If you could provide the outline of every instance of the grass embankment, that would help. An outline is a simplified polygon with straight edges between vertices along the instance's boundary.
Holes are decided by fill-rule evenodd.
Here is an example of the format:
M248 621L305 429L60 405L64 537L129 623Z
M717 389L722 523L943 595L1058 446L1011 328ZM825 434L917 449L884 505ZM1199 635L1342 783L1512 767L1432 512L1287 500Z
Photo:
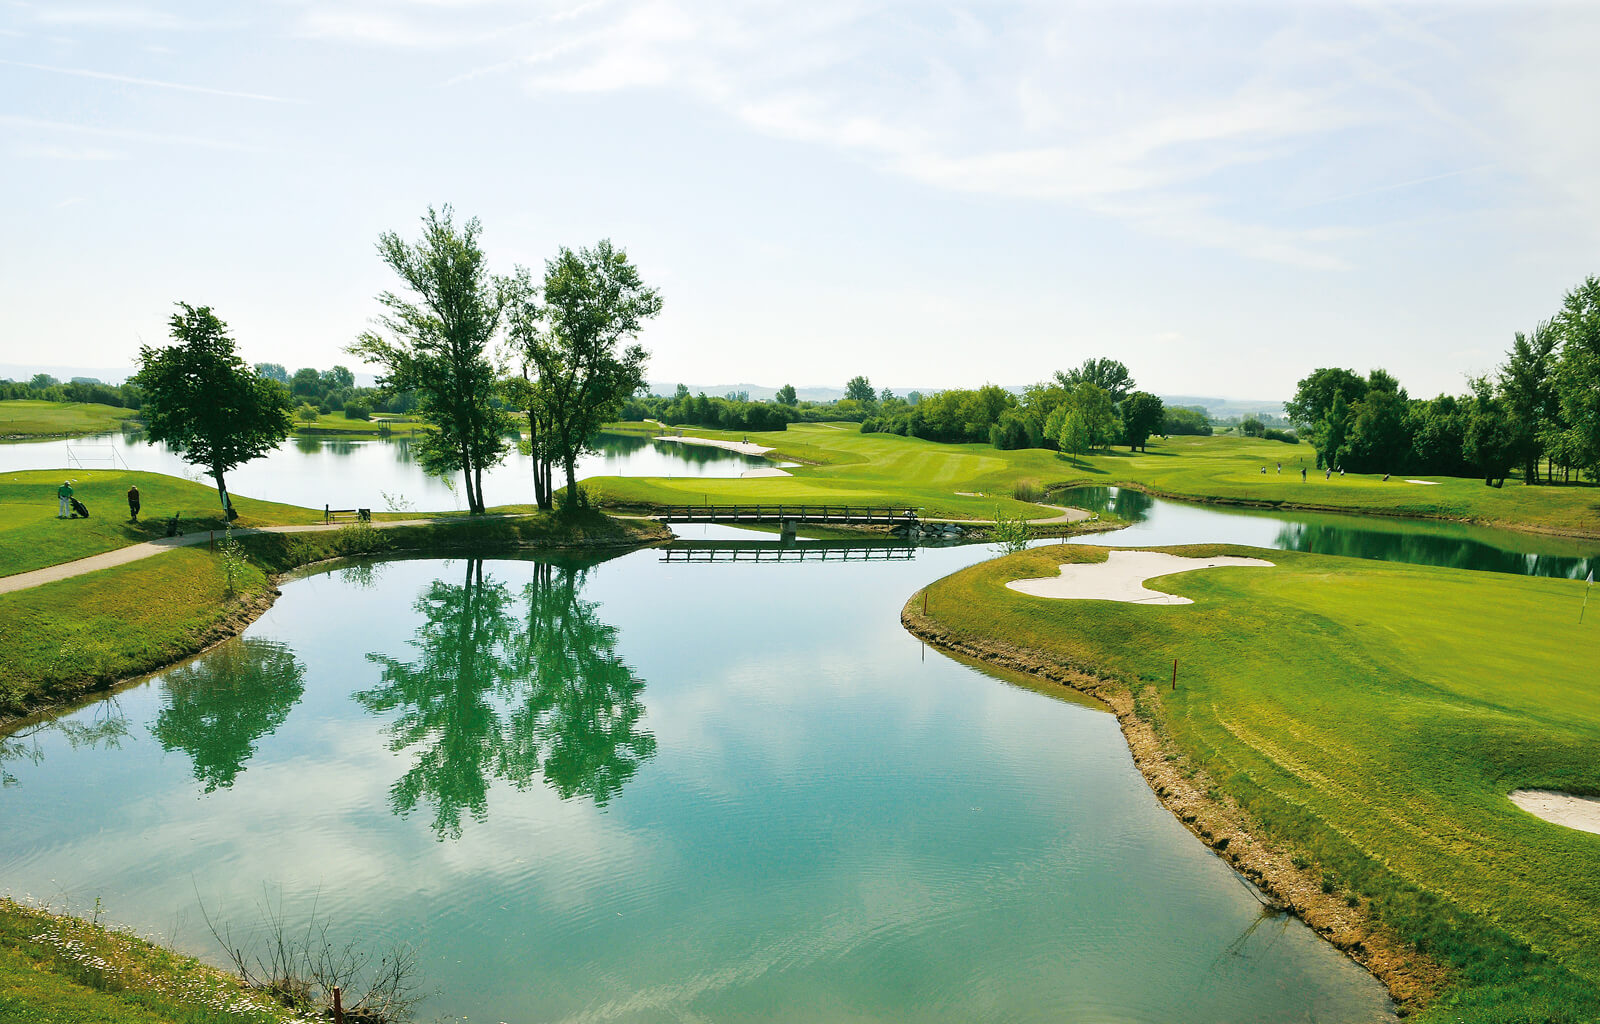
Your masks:
M180 515L185 531L223 529L225 524L215 488L176 477L146 472L54 469L0 474L0 577L68 561L166 536L166 520L174 514ZM235 528L322 522L321 511L234 495ZM64 480L72 483L74 494L90 510L90 518L59 520L57 490ZM138 524L129 522L126 494L131 485L139 486L142 509Z
M747 433L685 429L685 435L749 441L774 448L773 458L805 462L788 477L720 480L603 478L592 482L613 503L640 506L680 504L795 503L917 504L930 516L992 517L995 498L966 498L956 492L993 494L1009 515L1028 507L1009 500L1019 481L1049 488L1072 484L1130 486L1156 494L1193 500L1456 520L1486 525L1600 538L1600 488L1589 486L1530 487L1511 481L1502 488L1488 488L1479 479L1417 477L1434 483L1410 483L1398 475L1385 483L1380 474L1322 478L1311 446L1229 436L1153 439L1147 452L1116 451L1076 458L1040 449L1001 451L986 445L949 445L882 434L860 434L854 424L793 424L787 431ZM1309 470L1306 482L1298 476L1302 463ZM1047 514L1035 507L1028 515Z
M1281 890L1307 919L1369 962L1389 939L1443 968L1434 981L1403 964L1373 964L1397 988L1424 1004L1423 1019L1438 1021L1593 1021L1600 1011L1600 837L1544 822L1513 807L1505 794L1522 786L1600 795L1600 686L1592 664L1600 615L1577 625L1583 583L1240 548L1172 548L1184 554L1236 553L1267 557L1276 568L1227 568L1170 576L1153 585L1197 602L1186 607L1040 599L1006 589L1008 579L1054 576L1061 562L1101 560L1105 548L1051 546L981 564L940 580L906 605L906 624L938 643L1046 674L1079 673L1078 684L1110 698L1137 753L1142 733L1153 739L1140 764L1168 805L1182 806L1187 785L1208 809L1180 813L1196 832ZM1343 905L1365 910L1375 929L1338 917ZM1228 807L1239 809L1247 834L1230 834ZM1167 688L1174 657L1179 661L1178 689Z
M315 420L303 420L296 414L290 434L298 436L375 438L381 436L408 437L429 428L414 416L379 414L368 420L346 418L340 410L326 414L319 414Z
M69 436L104 433L119 429L123 422L137 416L136 410L94 403L66 403L24 399L0 400L0 439L16 439Z
M295 1019L262 995L244 990L224 972L128 934L109 930L74 917L51 914L0 897L0 1020L44 1024L279 1024Z
M370 553L409 551L482 553L535 547L560 548L633 545L666 539L667 531L658 524L618 520L595 514L573 517L548 514L504 519L443 519L430 524L379 529L359 523L328 532L251 535L238 540L245 557L230 589L225 556L202 547L180 548L140 561L0 596L0 720L60 703L168 665L244 628L276 595L269 575L328 558Z

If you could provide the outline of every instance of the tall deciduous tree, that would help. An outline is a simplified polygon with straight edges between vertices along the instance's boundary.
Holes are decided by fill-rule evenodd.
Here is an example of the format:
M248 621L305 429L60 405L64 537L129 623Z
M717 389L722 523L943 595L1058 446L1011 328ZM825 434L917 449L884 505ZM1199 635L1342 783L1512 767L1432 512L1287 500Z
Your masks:
M1090 383L1106 392L1114 404L1119 403L1133 391L1136 385L1125 365L1118 360L1107 358L1089 358L1080 367L1065 371L1056 371L1055 377L1060 386L1071 390L1083 383Z
M1121 404L1121 413L1124 439L1131 449L1145 449L1149 435L1163 431L1166 410L1160 398L1147 392L1138 391L1129 395Z
M845 397L861 403L865 405L869 405L876 401L877 394L867 377L859 375L847 382Z
M1600 279L1592 276L1567 294L1561 311L1554 320L1561 337L1561 352L1555 375L1561 418L1564 424L1562 435L1555 440L1567 463L1587 470L1592 477L1600 478Z
M412 441L424 468L438 476L461 472L470 513L483 514L482 471L500 462L508 449L512 420L496 406L496 372L487 352L502 320L501 295L486 267L478 239L482 228L475 217L457 230L448 204L439 212L430 207L423 220L423 237L413 245L392 232L381 235L377 246L382 260L398 274L416 300L385 291L377 297L386 311L375 320L384 333L368 330L346 351L385 368L377 383L387 391L415 391L419 413L434 429Z
M226 517L235 518L225 481L225 473L276 448L287 436L292 424L289 398L282 385L249 369L237 354L226 324L207 307L178 303L180 311L171 317L171 334L178 344L162 348L142 346L138 356L140 367L132 381L142 392L147 442L164 442L179 450L189 464L205 466L216 483Z
M1538 464L1542 448L1541 439L1559 416L1559 399L1554 378L1555 352L1560 333L1549 322L1537 325L1530 336L1517 331L1506 363L1499 370L1499 386L1513 423L1516 451L1524 471L1524 484L1538 484Z
M529 384L538 400L541 422L535 426L535 454L563 467L569 501L576 498L576 460L588 449L603 423L617 415L625 401L643 384L647 353L639 344L625 344L641 330L645 321L659 314L662 304L659 292L644 285L636 267L607 239L592 248L574 251L564 247L546 264L542 304L526 270L502 284L514 307L510 324L513 348L528 369Z
M777 390L775 397L776 402L780 404L792 406L797 404L797 396L796 391L793 386L789 384L785 384Z

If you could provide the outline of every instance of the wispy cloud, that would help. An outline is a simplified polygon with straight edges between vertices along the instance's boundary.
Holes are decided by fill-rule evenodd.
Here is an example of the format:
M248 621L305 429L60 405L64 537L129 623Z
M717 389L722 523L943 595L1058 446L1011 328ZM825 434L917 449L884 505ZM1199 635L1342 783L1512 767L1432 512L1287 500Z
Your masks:
M96 162L122 160L128 158L125 152L97 147L75 146L66 146L52 143L22 142L11 148L14 155L25 158Z
M11 114L0 114L0 125L42 133L57 133L162 145L174 145L237 152L262 152L261 147L208 137L143 131L50 120Z
M150 29L170 30L196 27L196 23L168 12L129 4L112 6L78 7L63 5L38 6L28 5L34 22L49 25L108 30Z
M277 103L300 103L304 101L272 95L223 89L78 68L69 68L37 64L0 58L0 65L10 66L48 73L155 88L228 98Z

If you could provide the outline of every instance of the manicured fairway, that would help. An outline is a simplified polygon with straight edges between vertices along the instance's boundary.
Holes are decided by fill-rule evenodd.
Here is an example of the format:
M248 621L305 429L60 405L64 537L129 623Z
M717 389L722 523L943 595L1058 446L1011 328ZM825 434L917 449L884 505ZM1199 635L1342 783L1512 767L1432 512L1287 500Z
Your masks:
M1256 555L1277 563L1276 568L1225 568L1164 577L1150 585L1195 601L1186 607L1033 598L1005 588L1009 579L1052 576L1062 562L1103 559L1105 548L1048 546L975 566L928 587L929 616L956 637L1019 648L1135 685L1143 707L1168 730L1171 743L1253 816L1264 834L1306 854L1339 890L1349 890L1397 932L1455 971L1451 989L1424 1019L1456 1021L1586 1021L1600 1018L1600 837L1540 821L1511 805L1505 794L1522 786L1600 795L1600 603L1578 624L1583 583L1241 548L1175 547L1175 553ZM1179 688L1166 687L1174 658L1179 659Z
M1398 476L1385 483L1379 475L1322 478L1311 446L1237 437L1152 439L1148 452L1130 453L1125 449L1076 459L1041 449L1001 451L986 445L948 445L891 435L859 433L855 424L794 424L785 432L749 433L685 430L689 435L743 439L775 447L775 456L814 463L791 470L794 476L715 481L606 478L593 482L609 500L626 504L781 502L918 503L930 514L992 516L995 498L961 498L959 491L995 494L1008 513L1022 510L1008 501L1018 480L1050 488L1067 484L1128 485L1175 497L1439 518L1600 537L1600 486L1530 487L1514 482L1492 489L1475 479L1435 478L1432 484L1410 483ZM1309 470L1304 483L1298 474L1302 463Z
M134 410L95 403L66 403L26 399L0 400L0 438L74 435L102 433L117 429L121 422L137 415Z
M222 529L224 522L215 488L188 480L145 472L58 469L0 474L0 576L22 572L165 536L167 518L177 513L189 529ZM234 506L241 516L233 525L241 527L322 521L322 512L234 495ZM90 509L90 519L58 519L57 489L64 480L71 481L75 496ZM126 492L135 483L141 492L142 511L138 524L130 523Z

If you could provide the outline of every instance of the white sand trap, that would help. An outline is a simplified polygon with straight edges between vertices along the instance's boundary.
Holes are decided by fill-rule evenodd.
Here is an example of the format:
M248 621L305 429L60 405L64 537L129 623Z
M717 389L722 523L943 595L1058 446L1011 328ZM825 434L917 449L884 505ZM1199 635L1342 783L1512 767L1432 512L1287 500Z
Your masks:
M655 437L654 440L720 448L752 456L761 456L774 449L769 446L763 446L750 442L736 442L727 440L664 435Z
M1015 580L1007 583L1009 588L1029 595L1054 599L1103 600L1132 603L1189 604L1193 602L1186 598L1149 589L1143 584L1151 578L1215 567L1238 566L1272 567L1274 563L1255 558L1226 556L1191 558L1161 552L1112 549L1104 563L1063 563L1059 577Z
M780 468L772 467L766 467L764 468L756 468L744 471L740 474L740 478L786 477L793 475L787 471Z
M1592 833L1600 834L1600 799L1577 796L1551 790L1517 790L1509 793L1509 799L1521 809L1549 822Z
M1430 486L1434 486L1439 483L1436 481L1431 481L1415 479L1408 479L1404 482L1415 484Z

